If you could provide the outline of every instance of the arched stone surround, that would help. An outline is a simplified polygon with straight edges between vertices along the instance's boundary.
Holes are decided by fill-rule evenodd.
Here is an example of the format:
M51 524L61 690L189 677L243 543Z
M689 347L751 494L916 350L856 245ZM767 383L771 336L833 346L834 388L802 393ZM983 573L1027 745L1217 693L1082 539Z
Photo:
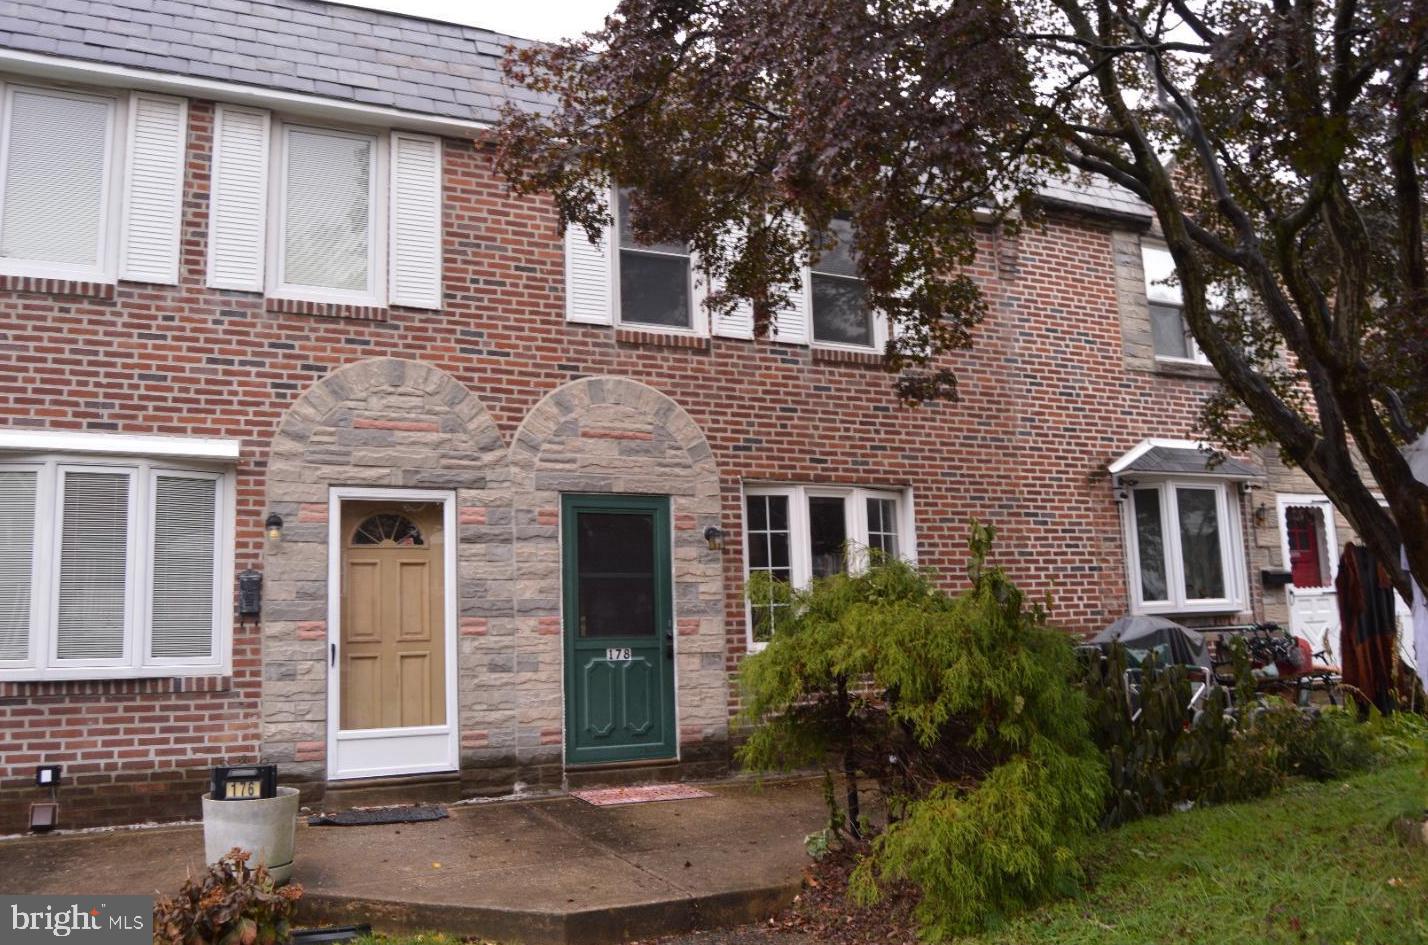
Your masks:
M476 672L471 642L477 634L510 634L511 570L509 482L505 442L480 399L454 378L431 365L390 357L350 363L317 381L288 410L274 438L267 473L267 508L285 519L283 539L266 547L264 573L262 743L264 760L283 763L284 778L319 782L326 777L327 702L328 496L333 486L397 487L456 490L460 533L458 546L460 722L464 733L482 709L477 693L485 674Z
M720 485L713 455L699 427L672 399L646 384L618 376L575 380L551 392L529 412L508 446L478 396L438 368L412 361L381 358L351 363L316 382L287 412L273 441L267 477L267 507L285 518L284 537L265 550L262 731L264 760L282 763L284 779L314 783L326 779L328 495L334 485L453 489L457 492L459 609L458 674L462 786L466 793L509 792L519 784L554 788L563 782L563 664L559 519L561 492L669 495L671 501L675 603L677 720L681 759L687 773L721 770L728 764L728 683L721 551L709 551L701 533L720 519Z

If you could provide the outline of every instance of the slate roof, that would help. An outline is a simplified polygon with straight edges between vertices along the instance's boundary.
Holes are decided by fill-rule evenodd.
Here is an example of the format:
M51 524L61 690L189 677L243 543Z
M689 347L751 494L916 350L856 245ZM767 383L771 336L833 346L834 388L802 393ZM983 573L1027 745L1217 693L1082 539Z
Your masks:
M1149 220L1153 214L1151 208L1128 190L1102 179L1079 173L1068 176L1048 179L1040 187L1038 192L1041 199L1050 203L1077 209L1084 209Z
M1133 471L1137 472L1176 475L1212 475L1233 479L1247 479L1260 478L1262 474L1243 462L1228 457L1214 468L1207 467L1208 454L1198 449L1155 446L1138 457L1125 468L1120 470L1121 474Z
M449 118L493 122L507 100L540 108L536 94L504 83L499 66L507 45L528 46L531 42L472 27L310 0L0 0L0 47L112 65L195 77L352 101Z

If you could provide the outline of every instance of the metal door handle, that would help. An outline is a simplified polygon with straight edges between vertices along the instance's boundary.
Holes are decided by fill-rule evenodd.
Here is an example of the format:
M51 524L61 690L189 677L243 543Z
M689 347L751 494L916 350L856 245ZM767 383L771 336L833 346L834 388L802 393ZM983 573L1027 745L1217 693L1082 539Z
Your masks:
M335 667L336 645L335 643L330 643L330 666Z
M674 639L672 631L667 631L665 635L665 654L666 658L672 660L674 657Z

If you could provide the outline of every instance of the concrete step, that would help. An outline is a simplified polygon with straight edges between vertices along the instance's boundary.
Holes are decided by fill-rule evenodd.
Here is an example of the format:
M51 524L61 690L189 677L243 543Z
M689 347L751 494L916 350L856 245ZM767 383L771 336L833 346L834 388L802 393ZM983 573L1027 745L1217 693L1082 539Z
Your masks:
M694 764L668 760L662 761L583 766L567 768L565 774L566 790L667 783L691 780L701 780L727 773L727 767L705 764Z
M453 803L461 799L461 784L459 772L438 774L366 779L328 783L321 799L308 806L328 811L362 807L416 804L440 804Z

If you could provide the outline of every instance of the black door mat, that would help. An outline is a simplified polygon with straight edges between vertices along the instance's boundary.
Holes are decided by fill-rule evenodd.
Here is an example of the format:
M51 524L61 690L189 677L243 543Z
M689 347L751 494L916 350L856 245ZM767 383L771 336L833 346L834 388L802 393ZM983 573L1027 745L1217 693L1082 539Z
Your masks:
M446 819L449 815L444 807L432 805L417 805L411 806L371 809L357 809L331 813L322 813L311 816L308 822L310 826L351 826L425 822Z

